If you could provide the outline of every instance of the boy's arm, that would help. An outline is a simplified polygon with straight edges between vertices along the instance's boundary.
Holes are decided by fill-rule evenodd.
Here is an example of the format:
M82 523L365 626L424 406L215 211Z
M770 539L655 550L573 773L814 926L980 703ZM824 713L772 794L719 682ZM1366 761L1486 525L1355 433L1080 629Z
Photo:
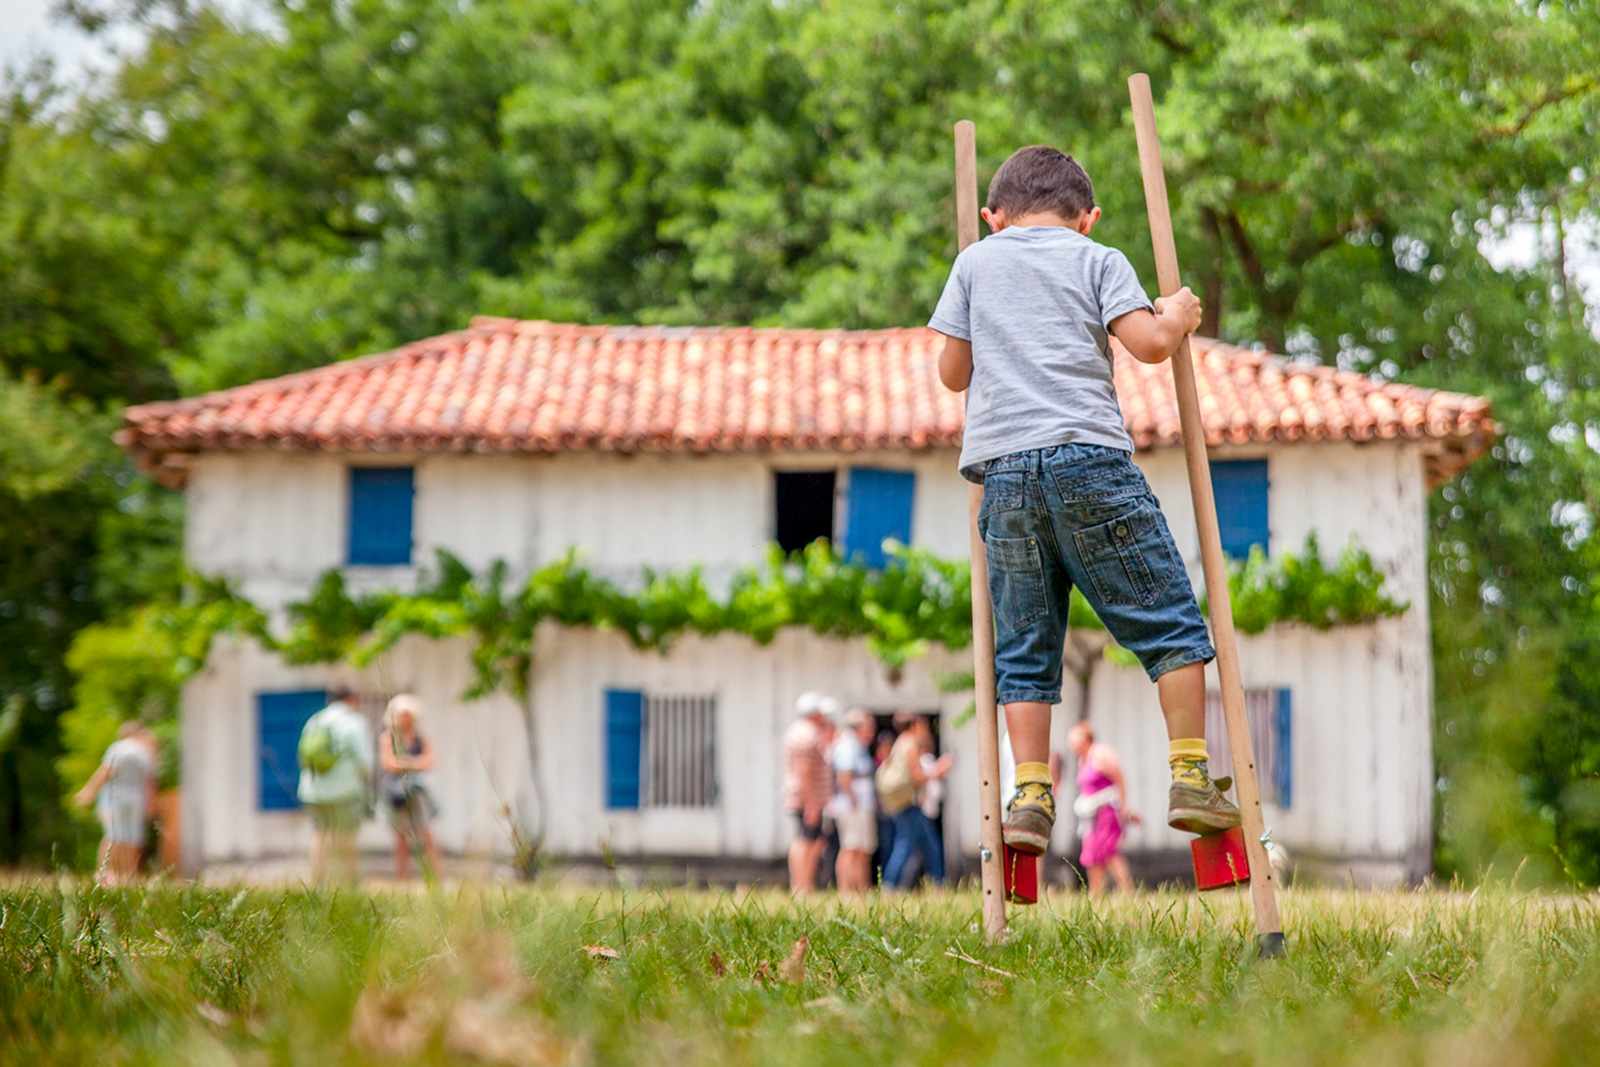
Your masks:
M941 382L949 390L959 392L969 388L973 367L971 342L956 337L945 335L945 343L938 360L938 369Z
M1170 296L1154 301L1155 313L1140 308L1119 316L1109 324L1110 330L1135 358L1144 363L1158 363L1166 360L1174 354L1183 338L1200 326L1201 303L1187 286ZM941 378L943 378L943 361L941 357Z

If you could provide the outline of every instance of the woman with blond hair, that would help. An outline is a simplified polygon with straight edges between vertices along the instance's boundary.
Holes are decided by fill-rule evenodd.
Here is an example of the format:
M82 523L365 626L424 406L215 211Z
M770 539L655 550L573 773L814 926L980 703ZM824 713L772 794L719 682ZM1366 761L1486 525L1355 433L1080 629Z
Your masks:
M413 850L426 856L425 877L437 877L440 867L439 851L430 826L436 807L421 780L421 774L434 767L434 753L430 742L420 732L417 725L424 709L421 700L410 694L400 694L389 701L384 714L384 730L379 739L378 752L382 777L382 795L395 835L397 877L403 881L409 874L409 861Z

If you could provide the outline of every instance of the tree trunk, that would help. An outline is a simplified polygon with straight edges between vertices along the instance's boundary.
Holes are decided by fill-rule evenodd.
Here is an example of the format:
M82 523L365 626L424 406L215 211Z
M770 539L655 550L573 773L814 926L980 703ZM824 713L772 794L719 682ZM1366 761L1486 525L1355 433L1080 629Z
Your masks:
M1238 257L1244 273L1256 295L1261 314L1259 330L1261 341L1274 352L1281 353L1285 352L1287 324L1298 298L1298 286L1272 286L1266 277L1266 270L1236 212L1230 211L1222 221L1226 225L1228 236Z
M1208 255L1201 272L1202 319L1198 331L1201 336L1215 338L1220 337L1220 320L1223 308L1224 282L1224 248L1220 220L1213 208L1203 207L1201 211L1202 230L1205 236Z

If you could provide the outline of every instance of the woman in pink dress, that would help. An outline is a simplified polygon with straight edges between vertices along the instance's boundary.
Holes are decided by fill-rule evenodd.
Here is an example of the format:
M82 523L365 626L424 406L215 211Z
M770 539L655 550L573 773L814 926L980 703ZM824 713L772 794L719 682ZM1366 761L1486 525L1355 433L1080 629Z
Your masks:
M1127 862L1120 850L1123 827L1139 823L1139 817L1127 811L1123 778L1116 752L1109 746L1095 741L1092 729L1086 722L1078 722L1069 733L1069 746L1078 760L1078 797L1074 803L1074 812L1079 816L1082 845L1080 861L1087 872L1090 895L1104 894L1108 870L1119 890L1132 891L1133 883Z

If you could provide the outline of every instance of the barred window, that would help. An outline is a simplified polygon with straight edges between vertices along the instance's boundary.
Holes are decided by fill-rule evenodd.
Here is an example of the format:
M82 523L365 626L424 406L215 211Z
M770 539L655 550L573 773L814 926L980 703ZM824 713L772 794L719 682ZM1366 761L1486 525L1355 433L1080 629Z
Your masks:
M664 694L612 689L604 693L606 753L606 804L613 809L662 808L712 808L717 804L716 755L716 697L708 694Z
M1288 688L1247 690L1245 694L1246 717L1250 728L1262 802L1288 809L1292 803L1292 693ZM1233 769L1220 692L1208 690L1206 702L1206 734L1208 745L1210 772L1213 778L1233 775Z

